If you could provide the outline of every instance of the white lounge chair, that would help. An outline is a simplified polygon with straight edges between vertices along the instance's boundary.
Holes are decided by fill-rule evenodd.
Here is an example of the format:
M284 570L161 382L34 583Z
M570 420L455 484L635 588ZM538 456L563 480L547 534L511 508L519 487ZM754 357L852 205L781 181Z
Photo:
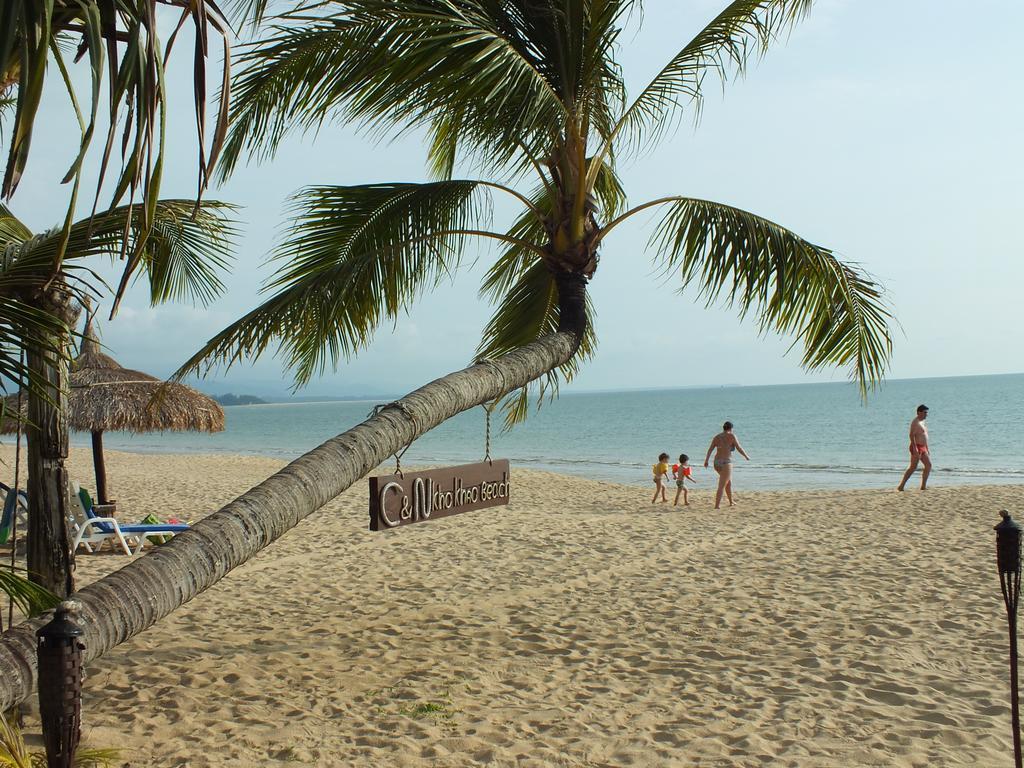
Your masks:
M90 553L100 548L104 542L110 540L112 547L116 540L126 555L140 554L149 536L172 536L189 528L188 524L126 524L111 517L98 515L88 492L72 481L71 486L72 495L69 500L68 509L73 517L71 521L75 534L73 552L81 545Z

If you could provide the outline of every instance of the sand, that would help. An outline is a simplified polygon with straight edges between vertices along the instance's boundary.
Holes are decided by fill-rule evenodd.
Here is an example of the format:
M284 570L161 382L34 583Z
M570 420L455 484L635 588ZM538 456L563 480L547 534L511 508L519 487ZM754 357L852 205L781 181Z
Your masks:
M382 533L367 532L367 488L362 482L191 603L88 667L82 730L88 745L122 748L125 766L206 766L926 766L1011 764L1005 616L994 566L994 524L1002 507L1024 515L1023 487L936 488L930 491L762 492L744 488L742 466L737 470L738 507L714 512L708 474L701 469L689 509L649 504L651 490L513 468L513 500L508 508L479 511ZM125 519L152 513L198 518L213 511L281 465L274 460L233 456L136 455L107 453L110 483ZM80 555L78 577L85 584L129 561L121 554ZM74 477L91 486L89 453L76 450L70 462Z

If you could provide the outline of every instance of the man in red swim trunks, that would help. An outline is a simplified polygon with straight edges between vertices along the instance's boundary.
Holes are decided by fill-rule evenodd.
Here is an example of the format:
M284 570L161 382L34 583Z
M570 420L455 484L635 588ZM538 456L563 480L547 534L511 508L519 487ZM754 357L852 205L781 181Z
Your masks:
M925 423L928 413L928 407L922 404L917 407L917 415L910 424L909 439L910 463L897 489L902 492L907 482L916 469L919 461L923 465L921 484L921 490L926 490L927 481L931 471L932 465L929 452L928 433Z

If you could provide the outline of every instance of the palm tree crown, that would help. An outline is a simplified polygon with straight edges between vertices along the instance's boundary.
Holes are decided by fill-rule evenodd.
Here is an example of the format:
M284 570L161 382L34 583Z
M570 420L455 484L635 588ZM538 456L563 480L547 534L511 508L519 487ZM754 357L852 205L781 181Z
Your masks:
M310 187L296 194L290 234L274 256L282 266L266 288L268 300L222 332L180 370L181 375L279 346L300 383L366 345L380 322L397 317L422 292L457 268L466 239L483 237L501 244L501 252L486 277L481 293L498 305L476 354L488 360L562 327L577 333L577 354L541 382L541 390L571 375L596 345L584 292L569 296L595 273L604 237L642 209L662 210L650 244L658 264L710 301L720 299L756 316L762 329L794 335L802 345L804 366L845 365L864 388L882 377L891 351L887 312L879 287L864 274L778 224L728 205L675 195L628 207L616 164L649 148L688 109L700 109L706 74L738 71L808 11L812 0L735 0L698 32L634 98L629 98L616 57L619 34L638 0L337 0L303 4L276 19L270 37L250 46L242 57L243 70L235 81L230 130L220 168L225 176L248 153L269 157L292 129L319 129L325 121L355 121L384 134L423 128L429 135L428 157L435 182ZM507 229L491 227L489 196L500 191L521 203L523 212ZM523 389L505 403L508 423L523 417L528 395ZM453 179L457 163L489 170L489 179Z

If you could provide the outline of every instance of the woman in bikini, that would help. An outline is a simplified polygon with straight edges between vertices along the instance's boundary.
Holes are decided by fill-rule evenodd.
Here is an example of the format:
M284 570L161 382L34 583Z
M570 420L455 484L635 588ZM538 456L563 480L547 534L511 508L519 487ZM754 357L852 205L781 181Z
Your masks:
M723 493L727 496L730 507L734 505L732 493L731 477L732 471L732 451L738 451L748 462L750 458L741 446L733 433L733 424L727 420L723 425L723 431L713 438L707 452L704 465L707 469L713 451L715 451L714 468L719 476L718 488L716 492L715 509L719 509Z

